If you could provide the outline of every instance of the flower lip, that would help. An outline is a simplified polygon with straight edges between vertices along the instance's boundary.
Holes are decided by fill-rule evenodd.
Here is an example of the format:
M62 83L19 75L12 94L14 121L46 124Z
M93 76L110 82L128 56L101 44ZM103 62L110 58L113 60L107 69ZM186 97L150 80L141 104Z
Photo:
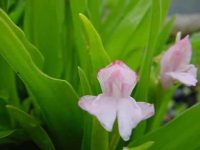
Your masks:
M97 77L101 85L102 93L97 96L93 96L89 95L81 97L78 104L84 110L95 116L106 130L110 132L116 119L118 123L119 132L120 136L126 141L129 140L133 128L135 128L139 122L150 117L154 114L154 106L144 102L137 102L130 96L133 89L138 79L138 78L135 72L131 70L128 66L121 61L117 60L112 63L99 71Z

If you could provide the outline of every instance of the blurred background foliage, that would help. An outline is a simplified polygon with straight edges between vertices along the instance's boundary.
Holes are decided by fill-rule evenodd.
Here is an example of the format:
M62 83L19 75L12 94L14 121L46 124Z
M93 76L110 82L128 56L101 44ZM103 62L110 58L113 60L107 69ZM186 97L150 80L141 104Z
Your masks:
M97 82L96 75L98 69L108 64L113 60L118 59L122 60L138 73L140 77L140 81L133 94L138 100L145 100L150 99L151 95L148 91L153 91L159 72L159 65L155 58L176 41L172 31L174 27L174 13L184 12L189 13L183 7L195 9L195 12L199 12L197 6L198 0L189 3L176 0L173 0L170 8L170 1L166 0L138 0L49 0L0 0L0 7L7 13L11 20L7 16L2 10L0 14L0 32L3 37L0 38L0 54L1 52L0 64L0 149L38 149L49 150L54 149L54 145L58 149L72 148L75 149L91 149L100 150L107 149L110 140L112 141L115 137L115 131L109 134L102 129L95 119L85 113L83 114L77 106L78 97L87 94L96 94L100 92L100 88ZM158 129L158 131L148 135L141 140L135 140L140 138L149 131L146 131L151 124L151 120L141 124L134 132L133 142L125 143L119 140L117 145L109 146L113 149L121 149L124 145L137 146L143 143L153 140L152 149L161 149L165 143L172 142L163 149L173 150L183 148L198 149L200 144L195 143L200 134L194 134L199 131L199 122L195 123L194 130L188 130L182 138L174 140L174 137L183 132L198 118L199 106L197 106L192 109L167 126ZM168 122L173 118L180 115L186 108L196 104L200 97L200 87L188 88L181 85L170 99L169 103L168 112L161 120L161 124ZM192 33L190 36L193 48L193 58L192 62L199 68L200 62L200 33ZM193 141L186 141L193 136ZM173 17L165 18L168 14ZM185 122L186 118L190 124ZM192 4L194 7L187 7ZM187 143L187 147L183 142Z

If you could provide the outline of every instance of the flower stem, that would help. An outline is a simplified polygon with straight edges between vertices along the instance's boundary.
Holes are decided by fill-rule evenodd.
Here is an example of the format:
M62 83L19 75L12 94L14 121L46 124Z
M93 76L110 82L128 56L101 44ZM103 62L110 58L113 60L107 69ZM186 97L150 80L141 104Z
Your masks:
M110 143L109 150L116 150L118 143L120 139L120 137L118 133L118 132L114 134Z
M114 128L110 143L109 148L109 150L116 150L117 147L120 140L120 136L118 130L118 126L116 122L114 125Z
M96 118L93 118L92 136L91 141L91 150L107 150L109 145L108 144L108 133L109 132L105 131Z

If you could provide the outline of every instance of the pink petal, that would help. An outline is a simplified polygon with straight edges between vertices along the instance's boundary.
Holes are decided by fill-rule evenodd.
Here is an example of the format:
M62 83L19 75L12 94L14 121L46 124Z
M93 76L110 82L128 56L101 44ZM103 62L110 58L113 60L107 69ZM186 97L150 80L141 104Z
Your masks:
M161 60L161 66L165 71L174 71L178 68L189 63L191 59L192 51L191 43L190 42L188 36L186 36L186 37L178 42L169 49L166 51Z
M170 87L173 83L173 79L166 73L163 75L162 73L161 78L161 80L162 86L166 89Z
M81 108L86 111L93 109L92 108L92 102L95 100L96 96L88 96L90 95L81 97L78 103Z
M188 64L190 62L192 54L192 48L191 43L189 39L189 38L188 34L187 36L178 42L177 42L176 46L178 46L176 48L180 50L180 52L181 50L183 54L182 58L182 62L185 64Z
M181 68L185 67L184 66L189 64L191 57L192 53L192 49L191 44L187 35L186 37L178 42L168 50L166 52L163 56L161 60L161 81L163 86L165 87L169 87L172 83L172 81L168 75L167 77L167 73L171 72L175 72Z
M108 66L102 69L98 72L98 79L100 83L103 93L109 96L113 96L117 97L122 96L120 97L126 96L126 97L130 95L137 81L137 76L135 72L134 72L127 66L121 61L116 61L114 62Z
M137 102L137 103L141 110L143 118L142 120L148 119L149 118L154 115L155 111L154 109L154 105L152 104L147 103L143 102Z
M111 97L107 97L101 94L96 97L94 96L86 96L82 97L80 101L79 102L79 106L86 111L93 115L97 117L97 118L100 122L103 127L108 131L112 131L113 125L116 118L116 100Z
M140 108L136 102L133 98L129 97L129 98L120 99L118 105L117 115L118 121L119 132L121 137L124 139L122 140L128 141L131 135L132 129L136 127L139 122L144 118Z
M188 86L195 86L197 82L197 68L193 65L187 65L187 67L186 65L184 69L183 67L183 69L176 72L169 72L168 75L172 78L179 81L184 84Z

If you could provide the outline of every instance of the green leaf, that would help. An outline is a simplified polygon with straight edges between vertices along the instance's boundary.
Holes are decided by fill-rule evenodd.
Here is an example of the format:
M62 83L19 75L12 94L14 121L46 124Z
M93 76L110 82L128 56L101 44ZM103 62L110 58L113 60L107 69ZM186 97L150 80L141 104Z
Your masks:
M31 107L32 101L31 97L27 97L29 98L24 99L21 105L22 110L26 112L29 112Z
M200 59L199 61L200 53L200 32L196 33L195 33L191 36L190 40L191 39L193 51L192 63L194 63L197 67L198 68L200 68ZM200 79L200 70L198 69L198 79Z
M87 12L89 17L91 21L97 30L98 29L99 29L101 21L100 10L99 4L100 6L100 0L86 0L87 6Z
M91 142L92 130L91 131L92 127L92 116L86 112L84 112L84 130L82 142L82 150L90 150L91 146ZM82 95L85 95L92 94L91 88L89 82L85 73L79 66L78 68L79 76L81 85L82 93Z
M98 70L104 66L108 65L110 63L110 59L108 55L104 49L102 42L102 41L99 35L91 23L88 19L88 18L83 15L84 14L79 14L81 20L84 28L84 31L87 42L87 49L91 58L92 66L93 66L93 70L96 74Z
M11 119L13 119L13 116L10 116L9 112L7 110L6 106L7 104L5 100L1 98L0 99L0 145L3 144L11 143L15 143L20 142L25 140L23 139L27 139L27 137L23 130L21 129L13 129L11 122Z
M82 144L82 150L107 150L108 146L108 133L102 127L99 123L97 119L86 112L84 114L84 134ZM92 94L90 85L89 84L88 80L84 71L79 67L78 70L79 70L79 74L81 83L82 91L83 89L83 95L85 95ZM99 145L98 147L96 146Z
M87 43L88 52L91 60L92 66L92 72L90 72L90 77L92 80L92 87L97 87L98 83L97 85L96 75L98 70L103 67L109 64L110 63L110 59L108 55L104 49L101 39L99 35L91 23L83 14L79 14L80 18L82 22L86 39ZM106 150L108 147L108 134L101 126L95 118L93 121L92 134L91 149L94 150ZM96 145L99 145L97 148Z
M0 98L0 131L2 130L4 130L2 131L7 130L11 128L11 119L7 111L6 106L7 103L6 102L4 99Z
M123 21L124 16L125 16L132 10L133 10L138 1L131 1L133 0L129 1L119 0L117 2L116 0L114 6L111 7L109 11L110 11L110 12L107 17L103 21L101 31L104 42L106 42L106 38L107 40L109 35L110 36L111 33L117 28L116 24L118 24L122 21ZM106 11L108 10L105 10L109 8L105 8L103 13L104 16L105 11Z
M0 148L1 146L1 145L8 144L18 144L18 143L26 141L28 138L29 140L29 138L26 132L22 129L9 129L5 130L0 130Z
M87 58L89 58L87 53L85 43L81 29L81 22L79 17L79 13L84 13L86 10L86 0L71 0L73 1L69 1L67 4L70 11L69 15L72 17L72 24L73 24L70 30L70 32L73 28L73 35L72 39L73 49L75 49L79 58L80 65L86 72L87 74L88 68L88 64L90 64L90 60ZM73 52L74 54L74 51Z
M5 99L7 99L7 103L10 104L17 106L19 106L19 100L17 92L15 77L15 73L13 71L7 63L2 57L1 55L0 58L0 84L1 82L0 87L0 94L5 94L7 98Z
M126 59L125 55L126 56L133 58L131 59L133 60L137 59L137 57L131 56L130 53L135 53L133 52L138 51L143 54L138 58L143 58L141 56L143 56L145 46L146 46L148 41L150 29L150 23L149 25L150 19L151 14L150 14L148 10L145 15L142 19L137 27L134 32L133 32L131 37L127 40L125 48L124 46L124 51L121 52L120 55L121 56ZM141 60L140 59L139 64L141 63ZM131 63L135 63L135 61L131 61L133 62Z
M140 79L137 88L136 94L135 94L137 99L140 100L147 100L148 90L148 85L150 72L151 62L152 64L152 59L154 52L155 45L159 31L161 23L159 22L161 21L160 14L160 0L152 0L151 17L150 28L150 32L148 44L144 54L144 56L141 67L140 74Z
M9 16L13 22L14 22L18 25L21 26L23 24L23 20L25 7L25 1L23 0L17 0L19 1L15 1L13 5L12 3L11 7L9 2L9 9L8 7L9 12Z
M66 78L68 76L71 76L71 80L69 80L72 84L75 89L79 89L79 86L77 85L81 84L76 81L78 80L74 80L75 76L78 78L78 72L77 67L79 66L84 70L87 75L91 72L91 62L87 51L86 50L86 46L84 38L82 31L82 25L79 17L79 13L84 13L88 11L87 6L87 0L75 0L71 1L66 1L66 10L68 10L67 13L67 21L66 19L67 24L66 29L67 27L67 34L66 34L69 40L67 40L66 45L66 49L67 49L66 53L65 57L66 56L65 60L68 61L68 66L72 68L71 71L72 69L71 73L68 72L69 68L65 69L66 74ZM94 17L96 15L92 13L91 15ZM96 3L96 2L97 1L93 2ZM95 9L96 13L98 10L96 11ZM73 77L72 75L73 73Z
M200 104L198 104L187 110L181 115L163 127L151 133L150 133L143 137L137 140L130 143L129 147L135 146L148 141L154 141L154 143L150 149L151 150L177 150L186 149L193 150L200 146L199 140L200 136L200 121L196 121L199 120L200 108Z
M4 91L0 91L0 99L3 99L6 103L8 99L8 94Z
M135 96L135 98L139 101L147 101L148 99L148 94L150 78L150 73L152 61L152 57L153 58L156 45L158 38L159 33L161 28L163 24L162 5L163 7L161 0L152 0L151 14L150 29L149 37L147 47L144 53L144 56L141 65L140 74L139 72L140 79L136 89ZM144 133L146 126L145 122L143 122L140 126L139 125L135 131L135 135L134 136L135 138L139 137Z
M22 126L29 135L30 137L37 145L41 150L55 150L55 149L51 141L46 132L39 124L36 120L26 113L19 109L13 106L9 105L6 106L11 115L15 118L15 120L19 122L20 126Z
M42 53L45 59L44 66L44 72L51 76L56 77L60 77L63 70L63 62L64 40L64 33L63 31L65 26L64 22L65 16L65 0L60 0L58 1L54 0L48 1L50 0L27 0L26 2L25 9L24 28L26 35L30 39L32 43L38 47Z
M7 11L7 1L9 0L1 0L0 3L0 8L5 9L3 10Z
M145 51L144 56L141 67L140 74L140 80L137 89L136 94L135 94L137 99L140 100L147 100L148 91L149 85L148 85L150 77L150 71L152 62L152 58L153 58L156 46L159 42L156 42L160 40L158 35L163 24L164 19L166 16L169 5L170 0L165 1L161 0L152 0L151 15L150 27L150 31L148 43L147 47Z
M198 33L194 33L191 37L192 38L190 38L192 43L195 48L200 48L200 41L199 43L200 39L200 32L196 32Z
M150 7L151 1L141 0L139 1L138 1L136 5L127 15L120 23L118 23L117 27L113 32L106 36L110 38L108 39L104 39L105 41L105 46L108 51L108 52L113 59L115 59L119 58L121 53L123 53L123 52L127 45L127 41L133 36L134 36L134 32L137 28L145 15L148 11ZM134 42L133 40L132 42Z
M160 54L162 52L163 48L165 45L165 44L167 41L172 31L173 24L174 22L174 18L172 18L166 22L162 28L159 34L157 42L155 50L155 55Z
M138 70L141 64L142 58L144 55L144 49L147 43L149 35L150 27L149 20L150 22L150 14L151 13L147 12L136 29L135 30L133 34L127 41L126 46L125 46L123 51L121 51L120 55L120 59L124 60L129 66L135 70ZM139 37L141 38L138 38Z
M149 141L149 142L144 143L136 147L131 148L127 148L127 150L147 150L155 143L153 141ZM126 148L122 149L125 150L126 150Z
M0 133L0 145L5 144L15 143L16 144L24 141L28 139L29 138L27 134L26 132L25 134L25 131L21 129L8 129L6 130L1 130Z
M110 63L110 59L108 55L103 46L102 41L99 35L91 23L88 19L88 18L83 15L84 14L79 14L80 18L82 22L83 27L86 40L87 44L87 59L89 59L88 62L90 62L88 65L89 70L83 70L85 71L88 78L92 80L90 80L91 85L93 88L93 93L99 93L99 84L98 84L96 76L99 69L106 66Z
M172 101L172 96L175 91L177 88L177 86L172 87L166 90L167 89L163 89L161 85L159 84L153 92L152 90L152 99L154 96L154 101L153 99L155 110L156 110L154 116L149 120L147 125L148 131L152 131L158 128L162 125L163 121L164 116L165 117L170 101Z
M56 144L59 149L65 148L70 145L74 145L74 142L80 142L80 138L82 129L80 125L82 121L81 117L82 115L80 110L77 104L78 97L76 93L73 89L71 85L66 81L52 78L41 72L39 68L35 64L32 57L27 49L22 41L18 37L12 29L5 19L9 18L2 18L2 15L0 15L0 29L1 33L0 44L0 53L8 63L12 67L15 72L17 72L20 77L29 89L39 105L44 116L48 127L51 133L54 137ZM79 144L76 145L78 148Z
M89 82L85 73L80 67L78 67L78 71L81 85L82 90L82 94L84 95L88 94L92 94L92 92Z
M109 137L107 132L100 124L98 120L94 117L93 120L92 135L91 146L91 150L108 150L109 144Z
M9 25L9 26L15 34L21 41L26 49L27 49L31 56L35 64L40 68L42 68L43 67L44 59L42 55L39 50L26 39L25 35L21 29L12 22L12 21L3 10L0 9L0 16L3 21L7 24Z
M15 132L15 130L3 130L1 131L0 132L0 139L4 138L9 136Z
M169 10L171 0L160 0L160 23L163 24L161 23L165 22L165 20Z

